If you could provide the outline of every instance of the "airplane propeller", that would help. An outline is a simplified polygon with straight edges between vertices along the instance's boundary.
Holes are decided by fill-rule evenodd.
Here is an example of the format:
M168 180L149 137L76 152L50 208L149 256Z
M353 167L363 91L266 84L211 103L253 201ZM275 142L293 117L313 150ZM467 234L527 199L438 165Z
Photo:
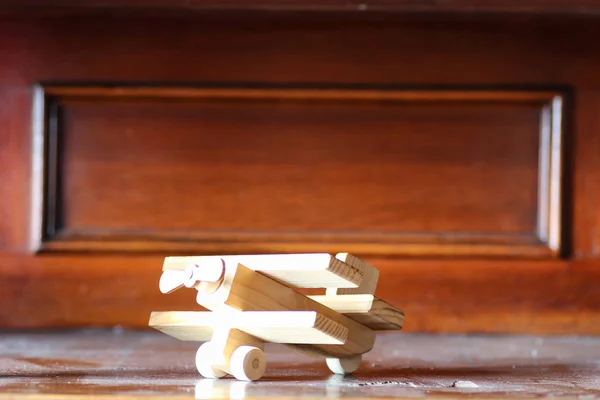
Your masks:
M197 264L192 264L181 270L164 270L160 278L159 285L159 290L164 294L170 293L184 286L189 288L193 287L200 282L219 282L223 275L225 269L224 260L220 258L207 257Z

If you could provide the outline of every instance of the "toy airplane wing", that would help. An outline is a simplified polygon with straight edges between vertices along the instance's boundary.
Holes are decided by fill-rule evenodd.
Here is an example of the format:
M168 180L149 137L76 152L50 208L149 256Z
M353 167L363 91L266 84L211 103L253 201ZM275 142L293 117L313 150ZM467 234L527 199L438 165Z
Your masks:
M245 311L235 312L234 316L229 313L197 312L154 312L151 316L150 325L159 330L180 340L203 341L210 341L216 329L220 326L225 326L243 331L265 342L289 344L323 344L342 345L347 339L348 329L342 325L314 311Z
M334 344L343 345L347 338L348 330L345 326L330 319L314 311L242 311L231 313L208 312L204 311L167 311L151 313L149 325L154 328L177 339L187 341L210 341L216 326L225 325L241 330L266 342L289 344ZM307 296L375 331L388 330L401 330L405 313L372 295L325 295L323 296Z
M379 274L378 270L361 260L346 253L341 253L335 256L325 253L309 253L307 254L282 254L248 255L201 256L195 257L166 257L163 266L163 277L168 277L173 286L172 290L183 287L191 272L190 267L195 265L197 271L201 271L208 280L214 279L223 264L241 264L250 269L292 287L301 288L350 288L355 289L362 286L364 291L373 294Z

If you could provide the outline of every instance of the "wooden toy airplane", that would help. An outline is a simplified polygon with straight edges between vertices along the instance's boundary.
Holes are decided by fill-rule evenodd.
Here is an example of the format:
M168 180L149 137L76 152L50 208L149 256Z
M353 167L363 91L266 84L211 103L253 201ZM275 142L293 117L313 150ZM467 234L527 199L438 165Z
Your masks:
M196 303L210 311L183 311L151 312L149 326L180 340L204 342L196 352L196 367L204 378L220 378L230 374L240 380L252 381L262 378L266 365L263 343L269 342L286 344L306 354L324 357L330 370L338 375L352 373L359 367L363 355L373 348L376 330L401 330L405 313L374 296L380 272L369 264L347 253L332 255L324 253L305 254L239 255L186 257L166 257L158 288L163 293L169 293L182 287L197 289ZM305 295L294 288L325 288L325 295Z

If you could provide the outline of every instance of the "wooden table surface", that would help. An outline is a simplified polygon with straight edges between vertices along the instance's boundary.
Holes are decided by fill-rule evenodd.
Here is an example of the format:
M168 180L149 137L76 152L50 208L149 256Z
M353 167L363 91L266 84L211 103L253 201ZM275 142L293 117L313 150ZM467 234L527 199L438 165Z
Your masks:
M322 360L308 357L281 345L268 344L266 348L268 367L262 381L247 383L227 378L215 381L202 379L195 370L194 359L197 343L178 341L155 331L126 331L115 329L60 332L4 332L0 334L0 399L113 398L131 399L136 398L259 398L270 397L335 398L339 397L370 398L402 397L407 398L508 398L569 397L586 400L600 397L600 337L468 336L421 335L397 333L380 335L373 350L364 358L361 368L351 377L332 376Z

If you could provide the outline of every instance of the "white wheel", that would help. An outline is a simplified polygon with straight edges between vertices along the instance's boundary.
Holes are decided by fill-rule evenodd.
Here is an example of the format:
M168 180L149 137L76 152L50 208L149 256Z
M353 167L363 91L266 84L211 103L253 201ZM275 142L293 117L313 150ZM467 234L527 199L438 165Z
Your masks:
M197 352L195 361L198 372L205 378L216 379L224 377L227 373L212 366L213 360L215 359L213 343L207 342L200 346Z
M359 367L361 363L362 359L362 355L357 355L357 356L345 358L327 358L326 361L328 367L333 373L338 374L349 374L355 372Z
M230 361L230 372L236 379L240 380L251 381L259 379L263 376L266 366L266 361L264 353L261 349L253 346L239 346L232 354Z

